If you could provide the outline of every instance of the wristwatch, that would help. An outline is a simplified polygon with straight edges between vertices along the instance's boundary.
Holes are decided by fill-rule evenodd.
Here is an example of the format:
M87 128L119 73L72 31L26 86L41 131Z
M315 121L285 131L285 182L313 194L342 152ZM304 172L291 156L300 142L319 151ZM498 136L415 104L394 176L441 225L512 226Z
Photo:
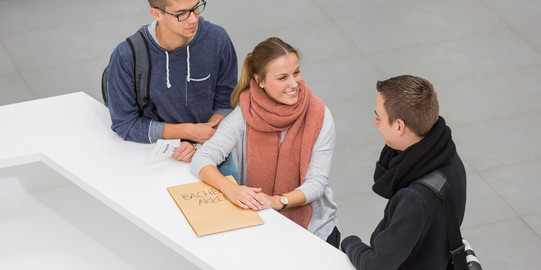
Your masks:
M198 150L201 145L201 144L193 142L192 143L192 144L196 151Z
M279 210L277 211L280 211L286 208L288 204L288 198L282 194L278 194L278 195L280 199L280 201L283 205L283 207Z

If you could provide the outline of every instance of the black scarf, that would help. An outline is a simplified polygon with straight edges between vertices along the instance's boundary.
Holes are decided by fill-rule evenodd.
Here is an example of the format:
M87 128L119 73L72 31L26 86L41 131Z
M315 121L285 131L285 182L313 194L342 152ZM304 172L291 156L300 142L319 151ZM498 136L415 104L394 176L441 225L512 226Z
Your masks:
M448 164L456 152L455 145L451 137L451 129L445 124L445 120L440 116L436 123L426 136L422 140L403 151L397 151L385 145L377 162L374 174L374 184L372 188L374 192L383 197L389 199L400 189L406 187L415 180L427 174L444 165Z

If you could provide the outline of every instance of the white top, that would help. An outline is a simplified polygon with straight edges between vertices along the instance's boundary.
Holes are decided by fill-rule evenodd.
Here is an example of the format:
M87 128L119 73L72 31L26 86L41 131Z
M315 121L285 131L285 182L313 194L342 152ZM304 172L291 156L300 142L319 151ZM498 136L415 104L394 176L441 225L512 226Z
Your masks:
M3 127L0 136L0 169L18 165L41 161L172 249L203 269L254 269L254 264L259 269L327 269L331 266L336 269L354 269L346 255L273 210L258 211L264 221L263 225L201 237L196 235L167 191L167 187L199 181L189 170L189 165L169 158L157 158L150 156L153 145L124 141L110 129L111 121L106 107L86 94L80 92L71 94L14 104L0 107L0 121Z

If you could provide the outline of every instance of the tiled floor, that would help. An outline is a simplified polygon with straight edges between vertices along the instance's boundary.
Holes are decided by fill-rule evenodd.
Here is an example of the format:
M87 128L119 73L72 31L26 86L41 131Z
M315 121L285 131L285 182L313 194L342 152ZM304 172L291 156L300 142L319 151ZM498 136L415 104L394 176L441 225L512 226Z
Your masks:
M271 36L279 36L303 52L302 68L304 79L332 110L336 124L337 138L331 179L338 205L343 235L357 234L366 240L381 217L385 201L371 192L373 167L383 143L372 123L376 81L402 74L412 74L427 78L434 84L439 96L441 113L452 128L455 142L466 166L469 177L467 211L462 233L470 240L486 269L541 269L541 90L541 0L457 0L453 1L401 0L358 0L336 1L314 0L242 0L220 1L207 0L207 8L203 14L206 19L225 27L233 40L240 60L260 41ZM72 0L0 0L0 105L79 91L83 91L101 101L100 77L112 49L120 41L143 25L152 22L145 0L90 1Z

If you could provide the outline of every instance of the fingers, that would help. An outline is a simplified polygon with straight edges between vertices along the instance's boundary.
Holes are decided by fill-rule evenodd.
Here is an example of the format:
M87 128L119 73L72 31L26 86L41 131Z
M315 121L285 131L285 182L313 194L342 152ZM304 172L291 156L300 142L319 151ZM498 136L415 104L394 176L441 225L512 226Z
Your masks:
M244 209L249 209L249 207L240 201L238 201L237 204L238 206Z
M236 197L232 201L241 207L245 209L260 210L264 208L265 203L263 199L260 194L255 192L261 192L261 188L251 188L244 186L239 186L237 190L237 194L233 197Z
M246 200L246 201L242 202L244 201L240 201L239 200L238 205L241 207L245 209L251 209L256 211L261 209L260 208L252 203L252 202Z
M272 208L272 203L271 198L270 196L266 194L261 192L262 193L258 193L258 196L259 194L261 198L263 203L262 204L262 209L265 209Z
M183 141L179 147L177 149L171 156L173 158L177 160L182 161L187 163L191 162L192 157L195 153L195 149L191 143L184 141Z
M263 209L263 204L253 198L245 198L240 200L239 199L238 204L239 206L245 209L251 209L256 211L259 210Z
M215 119L214 121L206 123L210 126L210 127L215 128L219 125L220 121L220 119Z

